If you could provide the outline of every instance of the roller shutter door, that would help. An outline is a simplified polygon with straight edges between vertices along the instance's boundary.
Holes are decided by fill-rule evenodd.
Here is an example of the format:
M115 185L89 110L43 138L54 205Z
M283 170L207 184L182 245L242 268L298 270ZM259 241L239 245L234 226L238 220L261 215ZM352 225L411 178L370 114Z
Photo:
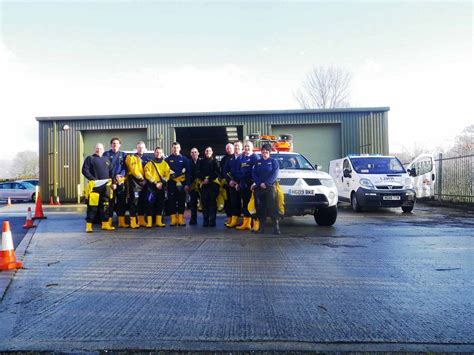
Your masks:
M341 157L342 152L341 143L341 128L339 124L315 124L311 125L276 125L272 126L272 135L285 134L293 134L294 151L302 154L310 161L312 165L316 164L321 165L323 171L328 172L330 161Z

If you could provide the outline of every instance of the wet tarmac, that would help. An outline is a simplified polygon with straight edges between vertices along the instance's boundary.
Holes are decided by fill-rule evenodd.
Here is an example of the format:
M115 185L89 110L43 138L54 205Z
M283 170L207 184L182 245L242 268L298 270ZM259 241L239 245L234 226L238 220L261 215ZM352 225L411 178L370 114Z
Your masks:
M474 212L418 205L413 214L404 214L395 209L356 213L342 207L334 227L318 227L312 217L287 218L281 223L282 236L258 235L226 229L221 217L217 228L190 226L178 228L123 230L85 234L83 214L53 212L38 226L26 252L23 269L15 274L0 304L0 350L96 351L106 349L242 351L474 351L473 262Z

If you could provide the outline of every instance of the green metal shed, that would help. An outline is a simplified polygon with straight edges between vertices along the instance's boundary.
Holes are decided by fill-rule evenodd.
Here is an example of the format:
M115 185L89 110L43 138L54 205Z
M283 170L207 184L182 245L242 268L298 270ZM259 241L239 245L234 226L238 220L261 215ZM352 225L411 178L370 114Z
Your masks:
M122 150L133 150L138 140L143 140L150 150L159 145L168 155L172 142L177 141L181 143L183 154L189 155L189 150L195 146L201 151L207 146L212 146L216 154L223 154L225 145L229 141L241 140L251 133L270 134L293 134L294 150L306 156L311 162L322 166L327 171L330 160L339 158L347 154L371 153L388 154L388 107L369 108L259 111L194 113L148 114L81 116L36 117L39 124L40 183L42 199L47 202L51 197L59 196L62 201L77 201L78 185L83 185L84 180L81 174L82 162L86 156L92 154L94 145L99 141L108 149L110 137L119 136L122 141Z

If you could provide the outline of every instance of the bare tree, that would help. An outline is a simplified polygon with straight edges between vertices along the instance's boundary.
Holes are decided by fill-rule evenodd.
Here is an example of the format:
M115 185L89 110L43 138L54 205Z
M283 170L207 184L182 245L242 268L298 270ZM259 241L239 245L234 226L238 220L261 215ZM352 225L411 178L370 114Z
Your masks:
M39 160L38 153L33 151L22 151L18 152L12 165L12 176L19 178L31 178L38 177L39 171Z
M340 108L349 106L350 86L352 78L351 74L344 69L333 67L316 67L309 72L304 80L300 89L295 92L295 97L303 109L318 108Z
M462 132L456 137L456 141L454 146L451 150L451 153L457 155L467 155L474 154L474 125L471 125L464 128Z

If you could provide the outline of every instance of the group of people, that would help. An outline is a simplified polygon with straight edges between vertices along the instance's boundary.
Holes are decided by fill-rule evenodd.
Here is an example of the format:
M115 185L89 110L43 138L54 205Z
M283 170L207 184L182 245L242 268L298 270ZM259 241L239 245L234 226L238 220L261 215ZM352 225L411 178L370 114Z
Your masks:
M278 177L279 167L278 162L271 157L271 144L264 144L261 148L260 155L254 153L252 141L230 143L226 144L226 154L219 162L215 157L211 147L207 147L202 158L197 148L191 148L190 159L181 154L181 145L175 141L171 147L171 154L165 158L162 147L155 147L153 159L145 156L146 147L143 141L137 142L135 154L126 154L120 150L121 142L118 137L113 137L110 142L112 148L104 153L104 144L96 143L94 154L85 159L81 172L89 181L85 194L87 202L86 232L92 232L92 224L99 219L103 230L114 230L112 219L115 210L118 217L118 228L165 227L163 219L164 215L170 215L170 226L185 226L184 212L187 200L191 212L190 225L196 225L199 201L202 209L202 227L216 227L217 201L220 190L225 189L224 207L227 217L225 227L261 233L265 233L265 221L268 216L272 219L274 234L280 234L277 197L275 186ZM248 208L251 197L256 208L252 215ZM127 205L131 222L126 222ZM243 221L239 224L239 217L243 215Z

